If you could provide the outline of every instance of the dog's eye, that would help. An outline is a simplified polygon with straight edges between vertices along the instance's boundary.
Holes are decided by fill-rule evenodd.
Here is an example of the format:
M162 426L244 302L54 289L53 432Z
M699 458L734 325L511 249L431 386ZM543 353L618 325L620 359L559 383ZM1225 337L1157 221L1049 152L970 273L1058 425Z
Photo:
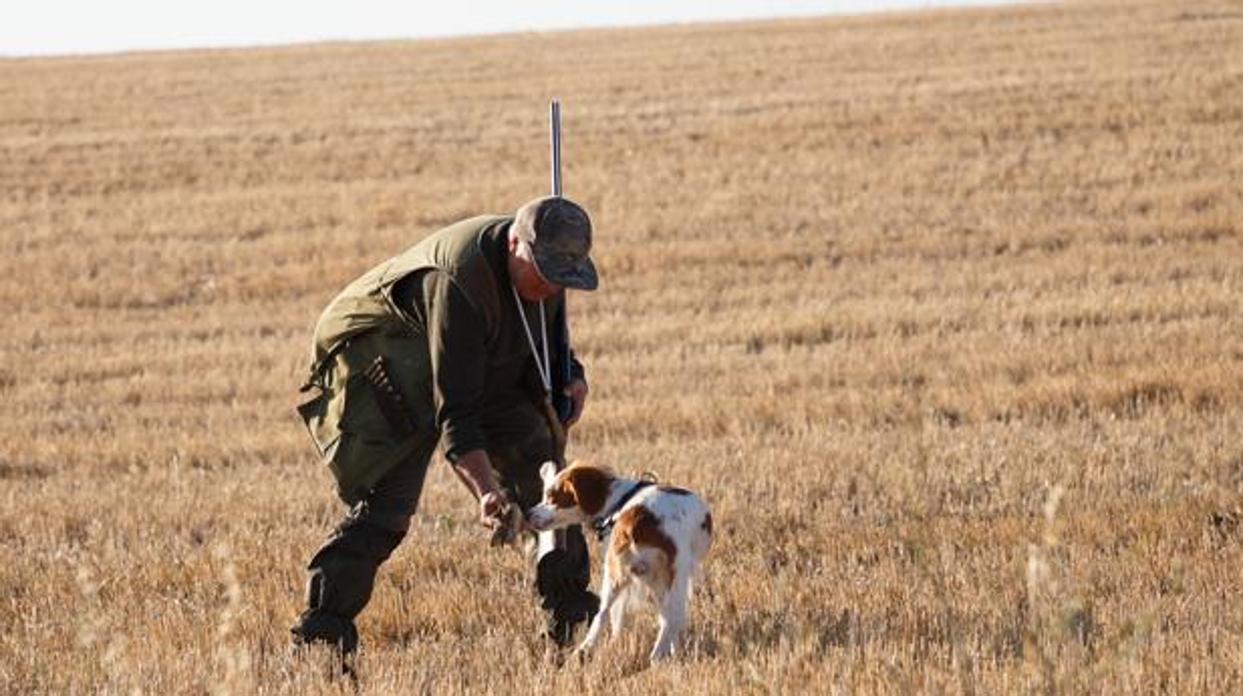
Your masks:
M574 507L576 503L572 492L565 486L559 486L548 491L546 495L549 504L560 509L565 509Z

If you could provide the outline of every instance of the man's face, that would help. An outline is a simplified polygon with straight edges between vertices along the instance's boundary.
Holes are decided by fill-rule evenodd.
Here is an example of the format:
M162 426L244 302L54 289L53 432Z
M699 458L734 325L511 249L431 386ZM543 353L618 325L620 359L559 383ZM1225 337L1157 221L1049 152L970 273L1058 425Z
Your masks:
M515 235L509 237L509 262L508 266L511 280L522 298L527 301L536 302L549 298L562 290L562 286L550 282L541 275L535 262L532 249L528 243L521 240Z

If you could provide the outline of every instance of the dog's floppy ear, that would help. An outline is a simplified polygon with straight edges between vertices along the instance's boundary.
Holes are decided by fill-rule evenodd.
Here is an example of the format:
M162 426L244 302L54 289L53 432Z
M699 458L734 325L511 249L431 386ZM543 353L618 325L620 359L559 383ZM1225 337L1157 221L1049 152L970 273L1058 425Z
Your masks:
M542 480L545 486L549 485L555 477L557 473L557 469L556 464L552 461L546 461L541 466L539 472Z

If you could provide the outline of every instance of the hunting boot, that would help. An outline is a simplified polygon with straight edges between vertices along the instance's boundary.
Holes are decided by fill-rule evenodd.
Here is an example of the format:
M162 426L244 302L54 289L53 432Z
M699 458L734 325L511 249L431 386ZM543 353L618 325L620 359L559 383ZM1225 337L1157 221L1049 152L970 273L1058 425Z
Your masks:
M359 502L308 564L307 607L291 630L295 645L320 644L333 646L343 654L352 654L358 647L358 634L353 621L370 599L379 566L387 559L405 536L405 531L394 531L374 522L369 510L377 500Z
M590 622L598 610L599 598L588 589L590 582L590 562L586 542L579 526L564 529L564 547L551 549L535 560L535 587L540 607L548 613L545 635L561 648L570 645L576 626ZM499 482L524 513L542 501L543 483L539 474L539 465L555 457L555 446L544 415L529 402L521 402L519 406L506 409L489 419L488 435L493 442L510 444L490 447L487 453L499 476Z

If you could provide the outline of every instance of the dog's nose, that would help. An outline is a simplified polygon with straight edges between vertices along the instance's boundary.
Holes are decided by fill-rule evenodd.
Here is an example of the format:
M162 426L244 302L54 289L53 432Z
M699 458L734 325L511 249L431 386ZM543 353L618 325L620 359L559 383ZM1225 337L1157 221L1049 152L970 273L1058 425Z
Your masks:
M527 524L536 531L542 531L548 522L540 515L536 509L533 509L527 513L526 518Z

